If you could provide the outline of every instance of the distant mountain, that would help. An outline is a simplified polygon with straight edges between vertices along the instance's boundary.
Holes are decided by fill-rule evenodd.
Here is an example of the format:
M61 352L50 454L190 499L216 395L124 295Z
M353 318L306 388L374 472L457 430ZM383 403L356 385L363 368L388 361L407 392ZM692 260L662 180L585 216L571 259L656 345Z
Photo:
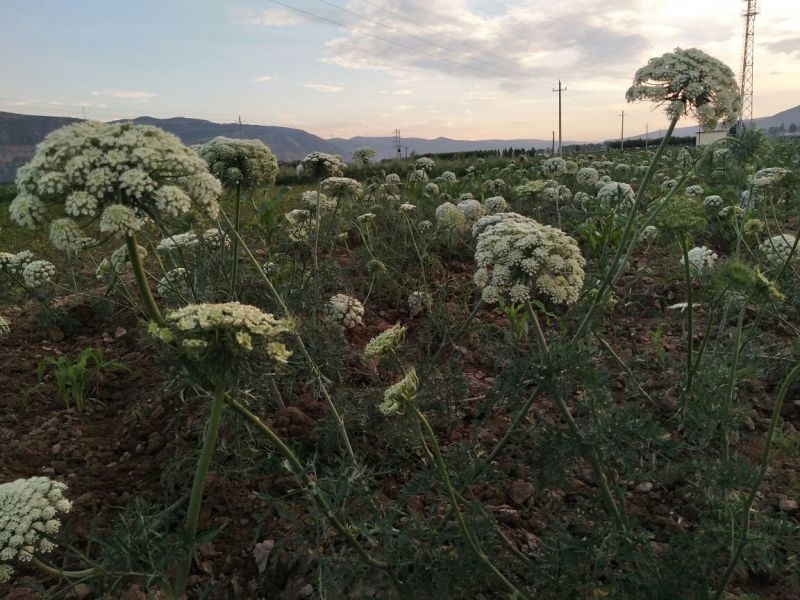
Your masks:
M535 139L519 139L503 140L499 139L479 140L458 140L441 137L435 139L413 138L401 138L402 153L405 157L406 149L409 155L413 152L419 155L482 150L495 150L506 149L510 147L528 149L533 148L542 149L551 147L553 140ZM359 147L366 146L375 150L377 159L396 158L395 137L354 137L349 139L335 138L327 140L340 148L344 152L343 157L349 160L351 153ZM586 143L584 142L564 141L563 145Z
M756 126L760 129L766 130L772 128L780 128L782 125L787 131L793 123L799 131L800 129L800 105L778 113L772 116L755 118L754 121ZM698 125L683 127L676 127L673 133L674 136L693 136L700 130ZM662 136L665 130L651 130L649 133L649 138L654 139ZM625 136L625 139L645 139L645 132L634 136Z
M217 136L236 137L262 140L282 161L300 160L309 153L316 150L337 154L344 153L341 149L327 141L303 130L276 126L242 125L235 123L221 124L199 119L180 118L160 119L149 117L133 119L133 123L153 125L176 135L187 145L204 143ZM49 133L63 126L81 120L72 118L27 115L0 112L0 182L14 181L16 169L32 157L36 145Z

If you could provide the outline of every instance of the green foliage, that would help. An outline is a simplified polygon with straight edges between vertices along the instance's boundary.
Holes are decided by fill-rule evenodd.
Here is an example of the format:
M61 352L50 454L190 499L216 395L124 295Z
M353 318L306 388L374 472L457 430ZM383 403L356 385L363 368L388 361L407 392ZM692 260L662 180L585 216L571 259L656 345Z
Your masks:
M74 404L78 414L83 413L85 402L92 392L93 378L104 371L129 371L128 367L119 362L105 360L101 350L94 348L88 347L83 349L74 362L68 355L63 355L56 358L52 357L46 357L41 360L37 368L37 378L41 384L49 371L55 379L58 395L68 409Z

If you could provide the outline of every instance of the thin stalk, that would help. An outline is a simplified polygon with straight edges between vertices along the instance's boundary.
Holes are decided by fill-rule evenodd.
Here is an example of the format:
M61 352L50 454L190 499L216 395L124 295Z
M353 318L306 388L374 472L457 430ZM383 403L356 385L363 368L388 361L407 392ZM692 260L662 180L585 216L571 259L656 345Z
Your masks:
M574 341L579 339L590 322L616 276L623 250L626 246L635 222L638 210L642 203L645 194L655 172L659 161L664 151L678 121L678 116L671 120L668 128L642 180L641 185L636 193L633 205L630 211L623 233L616 251L597 293L573 337Z
M435 463L448 493L455 517L465 539L475 555L495 576L515 598L529 598L501 573L482 548L474 534L467 525L460 508L458 497L449 477L448 469L441 453L435 434L423 413L414 406L414 414L421 424L430 441Z
M292 473L306 489L317 506L362 558L366 564L382 570L387 573L395 584L399 587L400 583L392 572L389 563L374 558L369 553L352 534L347 527L336 515L333 509L319 489L316 483L308 475L304 467L295 454L276 433L257 416L251 412L243 405L229 396L225 396L225 403L248 422L259 430L280 453L285 458Z
M538 386L533 389L528 397L501 439L495 446L484 462L484 468L490 464L507 444L513 434L524 419L528 412L533 402L538 395L539 388ZM484 469L480 469L479 473Z
M614 350L606 340L602 338L599 334L595 333L595 336L603 346L626 372L640 393L652 404L654 404L654 402L650 395L646 392L639 382L632 370L618 354Z
M762 484L768 468L772 446L774 436L783 403L789 388L800 373L800 363L789 372L780 389L772 410L772 414L763 449L758 472L749 495L742 510L743 526L739 543L721 580L713 600L718 600L722 597L740 559L746 545L751 523L751 511L759 489Z
M135 232L131 232L126 238L126 243L128 255L139 291L145 303L145 306L150 317L158 326L164 326L165 322L157 305L150 289L141 259L138 252L138 245Z
M694 373L693 364L693 295L691 269L689 261L687 240L681 235L678 241L683 254L684 270L684 274L686 286L687 301L686 314L687 344L687 352L686 365L687 377L684 392L684 397L687 398L690 396L693 383L693 375Z
M319 233L320 234L321 204L320 196L321 192L321 178L318 178L315 218L315 232L313 252L312 256L314 269L317 278L319 278L318 263Z
M229 297L233 300L236 296L236 292L238 265L238 250L240 218L241 184L237 184L236 189L234 213L234 221L233 226L237 234L234 238L232 246L232 255L233 259L232 268L232 272Z
M744 300L738 317L734 343L734 349L729 380L726 395L726 402L727 412L729 412L732 405L736 388L736 381L737 371L741 350L743 346L741 342L744 317L745 317L747 300ZM730 460L730 445L727 425L723 423L723 429L722 433L723 441L723 449L724 459L726 463Z
M600 459L595 450L585 439L567 404L560 393L554 394L554 400L563 418L566 422L572 434L583 450L584 457L588 460L593 471L604 505L621 531L627 530L627 521L617 504L611 492L606 474L602 466ZM535 311L528 300L526 303L526 307L530 315L539 348L544 359L548 356L549 351Z
M94 576L100 574L99 570L95 568L91 568L77 571L63 570L45 563L40 560L34 555L31 559L32 564L47 574L68 579L81 579Z
M177 598L181 598L185 592L193 560L199 517L202 505L203 492L213 453L216 445L225 395L225 375L219 375L213 394L212 409L207 425L200 457L196 468L185 525L185 536L188 549L188 554L179 566L174 589Z

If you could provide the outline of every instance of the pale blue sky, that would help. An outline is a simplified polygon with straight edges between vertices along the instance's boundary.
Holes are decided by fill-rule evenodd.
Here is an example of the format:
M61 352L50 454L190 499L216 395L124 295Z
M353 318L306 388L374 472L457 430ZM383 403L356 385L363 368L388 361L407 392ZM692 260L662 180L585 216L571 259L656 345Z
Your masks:
M555 3L538 0L256 0L250 1L128 0L0 0L0 110L40 114L85 116L102 120L140 116L191 116L231 122L240 114L245 122L300 127L322 136L387 135L396 127L409 136L479 138L548 137L557 124L556 95L551 92L560 77L569 89L564 96L564 136L573 139L602 139L619 135L619 110L626 110L626 132L661 128L666 118L644 105L625 105L624 92L635 70L649 58L677 47L697 46L740 70L742 2L727 0L610 0L604 9L594 0ZM755 115L766 115L800 104L800 19L793 0L773 0L762 3L757 25Z

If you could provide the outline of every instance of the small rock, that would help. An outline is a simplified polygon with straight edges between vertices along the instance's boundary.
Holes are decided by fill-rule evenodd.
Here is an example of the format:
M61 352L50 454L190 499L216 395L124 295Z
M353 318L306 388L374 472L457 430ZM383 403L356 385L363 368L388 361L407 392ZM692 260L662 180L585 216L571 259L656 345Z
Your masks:
M115 338L119 338L122 337L127 334L127 330L126 329L122 327L118 327L115 331L114 336Z
M648 493L652 491L653 487L653 482L643 482L635 486L634 491L641 493Z
M304 599L308 598L312 598L314 594L314 590L312 584L306 584L298 590L297 595L298 598Z
M781 511L789 513L797 511L799 507L797 501L793 499L789 498L785 498L779 501L779 508Z
M535 494L535 487L529 482L521 480L516 480L511 483L509 490L509 497L513 504L518 506L522 506Z
M73 588L73 592L75 596L80 599L85 598L91 594L92 588L88 585L84 583L78 583Z
M60 443L56 443L58 444L54 444L51 448L51 452L54 454L60 454L62 449L62 447Z

